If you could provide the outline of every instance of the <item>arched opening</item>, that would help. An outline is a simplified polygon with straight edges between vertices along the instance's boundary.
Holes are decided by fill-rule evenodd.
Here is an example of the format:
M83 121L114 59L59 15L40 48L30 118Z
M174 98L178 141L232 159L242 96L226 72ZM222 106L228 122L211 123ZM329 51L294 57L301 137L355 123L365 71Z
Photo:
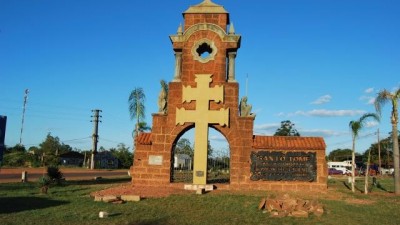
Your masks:
M171 166L171 182L176 183L193 183L193 169L194 147L194 127L190 127L185 131L183 131L181 136L177 140L174 144L172 149Z
M230 183L230 149L229 144L226 138L217 130L210 126L209 133L208 158L208 164L207 169L208 167L207 183Z
M213 184L214 183L229 183L230 179L230 151L229 144L225 137L217 130L212 127L210 127L209 131L207 169L207 183ZM171 161L171 182L176 183L193 183L193 166L195 162L193 162L194 154L194 127L188 127L186 130L182 131L182 135L178 137L174 145L173 145Z

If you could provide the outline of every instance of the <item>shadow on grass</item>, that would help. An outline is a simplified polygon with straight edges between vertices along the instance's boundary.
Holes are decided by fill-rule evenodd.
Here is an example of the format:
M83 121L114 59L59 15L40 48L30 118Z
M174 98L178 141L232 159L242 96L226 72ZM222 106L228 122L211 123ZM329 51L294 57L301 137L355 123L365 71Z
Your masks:
M342 182L345 187L350 190L351 190L351 188L347 182L345 181Z
M2 192L15 191L19 191L28 189L32 189L32 188L36 187L36 183L30 182L28 183L4 183L0 185L0 191Z
M70 203L67 201L52 200L47 198L37 197L0 197L0 214L13 213L29 210L46 208L53 207Z
M342 182L345 187L349 190L352 190L349 182L348 184L346 181L344 181ZM354 187L356 191L361 192L359 193L364 193L364 190L361 190L356 184Z
M50 189L50 193L53 194L58 194L69 193L69 194L77 192L89 190L91 188L76 188L78 189L64 190L56 190Z
M378 182L377 183L376 187L379 189L388 193L395 193L393 191L389 191Z
M128 177L124 177L122 178L104 178L96 180L93 179L89 180L77 180L65 181L62 185L62 186L75 185L87 185L106 184L113 184L130 182L132 178Z
M152 220L142 221L138 222L130 223L130 225L162 225L167 224L167 221L165 219L162 219L158 220Z

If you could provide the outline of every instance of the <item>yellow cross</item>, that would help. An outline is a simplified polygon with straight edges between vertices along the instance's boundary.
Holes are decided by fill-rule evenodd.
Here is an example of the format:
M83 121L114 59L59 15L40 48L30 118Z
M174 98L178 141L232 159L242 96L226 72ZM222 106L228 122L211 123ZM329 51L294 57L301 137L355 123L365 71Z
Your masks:
M196 110L186 111L184 108L176 109L176 124L182 125L186 122L191 122L195 123L195 139L193 184L205 185L207 178L207 159L208 137L208 125L211 124L228 125L229 121L229 109L224 109L222 108L218 111L209 111L209 102L214 101L218 103L224 101L224 87L217 85L212 88L208 87L212 80L212 74L196 74L197 88L187 87L183 87L182 98L182 102L187 102L196 101Z

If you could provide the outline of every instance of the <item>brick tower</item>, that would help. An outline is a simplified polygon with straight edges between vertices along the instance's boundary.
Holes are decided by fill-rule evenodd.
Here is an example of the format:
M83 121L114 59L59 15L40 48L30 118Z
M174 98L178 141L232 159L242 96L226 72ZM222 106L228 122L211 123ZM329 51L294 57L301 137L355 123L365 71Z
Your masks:
M218 92L215 96L210 96L205 100L207 109L211 114L205 120L206 128L213 127L225 136L230 146L232 164L239 160L243 153L243 146L251 146L254 116L240 117L238 108L239 86L235 79L235 59L237 51L240 46L241 35L236 35L232 24L230 24L228 12L221 6L214 3L209 0L205 0L201 3L191 7L183 13L184 25L178 28L177 34L170 36L175 56L175 74L169 85L167 113L153 114L153 120L152 133L141 133L136 140L136 146L134 164L132 171L133 185L165 185L170 183L171 161L173 147L182 135L191 128L195 128L195 134L197 138L200 128L189 114L198 111L201 100L196 98L204 96L209 89L212 95ZM203 168L196 170L196 155L199 147L195 137L194 183L204 184L206 173ZM231 169L231 182L239 179L241 166ZM192 93L199 93L192 96L185 96L185 92ZM205 85L205 90L194 91ZM196 183L196 174L202 180ZM203 85L199 84L198 80L205 80ZM214 117L219 118L222 121L213 121ZM204 151L200 157L204 162ZM190 116L179 116L184 113Z
M230 150L230 183L227 187L233 189L245 189L249 188L262 189L274 189L276 182L253 181L251 171L251 155L264 149L290 150L284 141L269 137L253 136L254 115L249 113L243 114L239 109L239 85L235 79L235 60L237 52L240 47L241 36L236 34L233 26L229 20L229 14L223 7L208 0L204 0L201 4L190 7L183 13L184 25L179 27L176 34L170 36L175 56L175 70L174 75L168 85L168 93L166 110L153 114L152 133L140 133L135 141L135 149L134 164L131 169L132 179L132 184L136 186L166 186L171 185L171 179L173 152L174 147L181 136L187 131L193 128L195 129L195 139L193 181L193 185L206 185L207 175L207 152L208 128L212 127L223 135L228 142ZM322 139L313 139L301 138L295 140L299 148L297 150L307 149L309 143L313 144L313 150L317 151L318 165L324 161L325 145ZM324 179L320 179L317 184L323 188ZM319 177L326 170L321 165ZM292 189L299 189L291 184Z

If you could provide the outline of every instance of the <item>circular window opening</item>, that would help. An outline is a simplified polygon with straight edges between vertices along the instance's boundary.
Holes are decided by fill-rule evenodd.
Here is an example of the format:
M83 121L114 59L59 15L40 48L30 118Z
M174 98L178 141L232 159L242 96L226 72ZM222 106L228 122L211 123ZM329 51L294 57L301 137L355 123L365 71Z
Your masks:
M210 60L214 60L215 55L217 54L218 50L215 45L214 42L207 39L201 39L194 44L191 50L194 60L196 60L202 63L206 63L210 61Z
M209 44L207 43L202 43L197 49L196 51L201 58L204 59L208 57L212 54L213 50Z

